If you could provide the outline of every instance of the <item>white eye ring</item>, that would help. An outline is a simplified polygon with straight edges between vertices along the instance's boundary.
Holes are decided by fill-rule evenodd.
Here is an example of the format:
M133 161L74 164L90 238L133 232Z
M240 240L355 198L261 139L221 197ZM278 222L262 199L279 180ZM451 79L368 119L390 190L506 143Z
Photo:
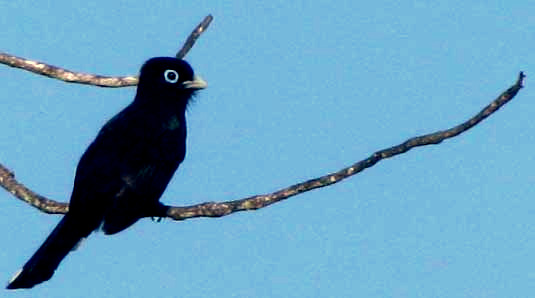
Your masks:
M165 80L170 83L175 83L179 80L179 76L177 72L175 70L167 69L169 70L165 70L164 75Z

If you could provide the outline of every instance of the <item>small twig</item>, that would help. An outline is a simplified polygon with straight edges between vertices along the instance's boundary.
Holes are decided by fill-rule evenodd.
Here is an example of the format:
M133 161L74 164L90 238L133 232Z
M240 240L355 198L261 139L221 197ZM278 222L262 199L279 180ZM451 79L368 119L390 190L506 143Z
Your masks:
M119 77L113 76L104 76L92 74L76 72L65 69L37 61L31 60L0 52L0 64L22 69L38 74L61 80L66 82L84 84L103 87L124 87L137 85L139 79L135 76L123 76ZM178 58L183 58L189 51L200 36L206 29L212 20L212 16L208 15L193 31L188 38L182 48L177 55Z
M213 16L211 15L207 15L203 20L191 33L184 44L180 51L176 53L176 58L181 59L183 59L187 54L201 35L208 27L212 21L213 20Z
M199 217L222 217L236 212L259 209L284 200L288 198L314 189L324 187L339 182L368 168L383 160L406 152L416 147L434 144L438 144L444 140L454 137L470 129L492 114L515 97L519 90L523 87L524 73L520 72L516 83L469 120L452 128L412 138L400 144L374 153L369 157L337 172L296 184L269 194L259 195L237 200L222 202L210 202L184 207L170 207L167 211L167 217L177 220L182 220ZM20 199L45 212L52 213L63 213L67 212L67 206L47 199L32 192L16 181L10 171L0 166L0 185ZM154 214L155 218L162 214Z

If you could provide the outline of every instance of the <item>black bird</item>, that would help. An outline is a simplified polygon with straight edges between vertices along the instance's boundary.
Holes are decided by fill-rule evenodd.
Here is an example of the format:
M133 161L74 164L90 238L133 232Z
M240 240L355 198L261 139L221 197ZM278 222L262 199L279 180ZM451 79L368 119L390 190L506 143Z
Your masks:
M129 227L142 217L153 216L164 216L167 208L158 201L177 168L184 159L186 151L186 126L185 115L186 107L197 90L205 88L207 85L200 77L196 76L188 63L179 59L167 57L157 57L147 61L141 68L136 96L132 103L106 123L82 156L78 164L68 212L62 219L38 250L8 284L6 289L28 288L50 279L64 257L93 231L101 228L105 234L115 234Z

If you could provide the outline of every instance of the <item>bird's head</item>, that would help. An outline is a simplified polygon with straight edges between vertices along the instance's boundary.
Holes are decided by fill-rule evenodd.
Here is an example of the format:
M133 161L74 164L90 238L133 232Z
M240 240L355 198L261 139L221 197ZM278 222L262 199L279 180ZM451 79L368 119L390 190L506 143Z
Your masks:
M183 103L187 106L187 102L196 91L207 87L207 83L201 78L195 75L193 70L189 64L183 60L171 57L156 57L148 60L141 68L140 73L136 100L160 101L165 100L186 101Z

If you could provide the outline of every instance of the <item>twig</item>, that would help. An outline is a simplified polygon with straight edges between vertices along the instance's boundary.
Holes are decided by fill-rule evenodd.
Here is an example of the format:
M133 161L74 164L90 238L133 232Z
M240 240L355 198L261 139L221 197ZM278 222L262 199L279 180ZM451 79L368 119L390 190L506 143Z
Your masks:
M207 15L203 20L191 33L184 44L180 51L176 54L176 58L181 59L183 59L193 46L197 40L201 35L208 27L212 21L213 20L213 16L211 15Z
M117 77L105 76L76 72L65 69L37 61L31 60L0 52L0 63L9 66L26 70L38 74L61 80L66 82L84 84L105 87L124 87L137 85L139 79L135 76L125 76ZM212 20L212 16L208 15L193 31L188 38L182 48L177 55L178 58L183 58L189 51L200 36L206 29Z
M236 212L259 209L281 201L293 196L315 189L331 185L371 167L380 161L406 152L416 147L440 143L445 140L456 136L470 129L492 114L515 97L519 90L523 87L524 73L520 72L516 83L504 92L472 118L452 128L412 138L400 144L374 153L369 157L337 172L296 184L269 194L259 195L237 200L222 202L210 202L184 207L170 207L167 211L167 217L177 220L182 220L199 217L222 217ZM0 166L0 185L20 199L41 210L48 213L66 213L67 205L50 200L33 193L15 180L13 174L4 168ZM158 213L152 216L160 216Z

